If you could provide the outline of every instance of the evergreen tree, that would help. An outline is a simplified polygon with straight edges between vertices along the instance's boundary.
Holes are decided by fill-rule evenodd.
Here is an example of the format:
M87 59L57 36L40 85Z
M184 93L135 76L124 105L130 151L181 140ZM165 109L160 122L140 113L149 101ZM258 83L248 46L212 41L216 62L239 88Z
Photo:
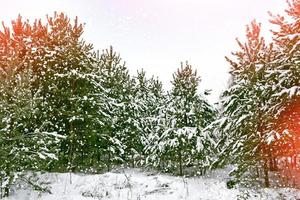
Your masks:
M270 120L267 110L267 102L270 97L272 86L268 85L264 78L266 74L267 64L272 58L272 45L268 46L260 35L260 25L254 21L251 25L247 27L247 42L244 44L238 41L241 50L234 54L236 61L231 60L227 58L232 67L231 73L232 77L231 87L223 93L223 103L222 122L220 125L220 130L222 137L225 137L224 146L221 146L223 159L229 156L238 167L232 172L238 178L252 166L263 165L265 170L265 181L268 186L268 170L266 166L266 159L265 155L267 150L263 140Z
M197 92L197 90L200 79L197 75L197 73L193 71L190 65L186 64L184 67L183 64L173 76L173 88L170 94L170 100L169 98L167 109L164 115L165 119L163 122L167 128L162 134L157 137L158 141L158 151L160 151L164 161L167 163L164 167L171 170L178 169L179 174L183 175L184 171L184 167L192 166L198 163L201 171L205 167L205 163L208 155L204 155L205 149L210 144L209 137L205 137L208 135L202 135L202 131L213 119L215 112Z
M222 162L230 157L237 167L233 172L236 178L239 178L252 169L257 169L257 175L264 178L264 184L266 187L270 186L269 175L269 170L278 170L277 161L277 157L295 155L295 140L297 139L296 132L292 124L297 124L298 119L295 107L297 104L299 96L299 79L298 52L297 50L299 37L297 36L298 28L297 21L299 1L291 1L287 13L291 20L287 21L281 16L273 16L272 23L279 26L279 30L273 32L273 43L266 45L264 40L260 35L260 26L254 22L247 29L247 42L244 44L238 41L241 50L233 54L236 60L227 59L231 65L232 82L230 88L224 93L222 118L219 122L219 132L221 136L223 144L219 145L222 158L218 161ZM292 107L295 111L290 111Z
M51 59L46 62L47 71L44 74L48 77L42 82L46 95L46 100L48 107L47 117L51 119L55 125L55 128L64 133L68 138L62 143L61 150L61 161L65 164L67 161L67 167L72 171L78 168L84 167L86 155L89 155L88 148L89 133L92 127L94 108L94 99L92 95L94 93L93 76L92 71L94 62L91 45L85 43L81 38L83 31L83 25L78 23L78 19L74 19L74 24L71 24L69 18L63 14L55 14L54 17L48 17L48 22L50 31L49 36L51 43L47 50L51 52Z
M31 26L28 21L23 22L20 15L16 20L12 22L12 29L3 26L4 30L0 32L0 86L1 90L0 107L1 118L0 133L1 142L0 143L3 154L1 154L2 160L6 160L1 164L0 171L2 172L5 184L1 186L5 191L6 197L9 193L9 187L15 180L16 175L22 179L21 173L25 170L39 170L47 168L48 162L57 159L56 155L58 150L57 145L62 137L57 131L50 129L52 125L51 121L47 119L39 120L41 114L40 105L42 105L43 99L40 86L35 84L35 81L38 77L35 71L35 61L39 59L34 56L37 38L38 35L41 36L40 41L43 34L46 29L36 22L34 26Z
M63 136L58 134L57 132L47 131L48 121L45 121L41 124L33 124L32 121L35 117L35 111L37 108L37 104L42 100L38 93L32 93L30 79L32 76L32 71L28 69L21 72L16 72L12 65L11 73L2 76L0 84L0 100L0 141L1 153L0 157L3 162L0 165L1 177L3 185L1 185L0 189L4 188L4 196L9 196L10 187L17 179L23 177L23 172L27 170L38 170L43 169L48 162L52 160L57 160L57 156L58 150L57 145Z
M128 124L128 114L126 109L128 108L131 83L129 75L124 63L121 60L120 56L110 47L110 49L105 50L101 56L97 65L95 75L96 73L96 83L98 87L96 94L100 94L96 101L99 108L97 118L99 122L99 128L97 132L98 141L99 155L103 154L101 159L109 171L111 169L112 165L124 162L124 154L127 147L124 140L128 131L127 122Z
M137 75L134 79L134 87L131 104L132 104L133 118L132 124L135 131L135 137L132 141L132 145L135 150L137 161L141 164L147 163L147 153L150 143L151 143L149 138L159 129L159 115L162 109L163 111L164 96L164 92L162 88L162 83L156 78L152 77L148 79L144 70L138 71Z

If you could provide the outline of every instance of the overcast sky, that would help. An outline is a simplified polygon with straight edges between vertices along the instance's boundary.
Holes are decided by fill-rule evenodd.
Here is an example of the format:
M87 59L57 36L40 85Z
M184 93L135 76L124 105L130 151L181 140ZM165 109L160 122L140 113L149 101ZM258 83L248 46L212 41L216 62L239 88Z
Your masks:
M16 18L19 13L26 19L40 18L55 11L63 11L71 17L78 16L80 20L86 24L84 38L89 42L93 43L96 49L104 49L111 45L120 53L122 58L127 62L127 66L133 75L137 69L144 68L148 74L158 76L163 82L166 88L170 88L170 82L173 73L180 66L180 62L188 60L201 76L201 90L212 89L212 95L207 98L212 102L216 102L221 91L225 89L228 77L228 65L223 57L236 49L235 37L243 38L245 30L245 25L255 18L258 22L262 22L265 33L271 28L268 22L269 17L267 12L282 13L286 6L285 0L25 0L11 0L1 4L0 11L1 21L7 22Z

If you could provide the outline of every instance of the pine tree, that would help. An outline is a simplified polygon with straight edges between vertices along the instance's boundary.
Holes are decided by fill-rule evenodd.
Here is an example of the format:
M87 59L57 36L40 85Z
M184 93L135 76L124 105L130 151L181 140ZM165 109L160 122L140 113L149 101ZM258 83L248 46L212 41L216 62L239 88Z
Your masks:
M298 56L296 51L298 38L297 33L298 28L297 23L297 10L299 6L299 1L292 1L289 5L287 13L291 18L291 22L286 21L282 16L273 16L272 23L280 26L278 31L273 31L273 43L269 44L265 44L264 38L260 36L260 25L254 22L247 29L247 40L245 45L238 41L241 50L233 54L236 60L227 59L231 65L232 82L230 88L224 93L222 118L219 122L219 130L223 144L219 145L221 154L225 160L229 157L237 164L237 168L233 172L238 179L248 171L255 168L262 169L262 173L264 178L264 183L267 188L270 184L269 177L269 170L277 170L277 156L288 156L284 146L287 146L295 152L295 141L296 137L295 132L290 129L290 122L298 119L297 116L288 111L293 105L297 105L299 78L299 67L297 63ZM257 170L260 177L260 170Z
M96 69L95 67L96 81L98 88L96 94L100 95L99 96L96 101L99 109L97 118L99 122L100 127L97 133L99 144L99 149L98 153L103 155L101 159L109 171L115 164L120 164L124 162L125 157L125 152L127 147L125 141L126 134L128 133L128 126L127 128L128 118L127 107L129 103L130 85L131 84L130 77L126 68L125 63L122 62L120 56L110 46L110 49L105 50L100 57Z
M133 78L134 83L134 87L131 102L131 109L133 112L132 122L134 133L134 137L131 144L134 149L135 155L134 156L138 164L143 164L147 163L147 153L148 149L151 145L149 139L151 135L156 134L159 128L159 114L163 108L164 98L164 92L162 88L162 83L158 79L153 77L149 78L146 77L146 73L142 70L137 72L137 76ZM155 155L150 153L153 157Z
M46 88L48 97L46 101L51 109L49 113L47 113L47 117L52 118L56 127L68 137L66 141L62 145L63 159L68 158L68 166L69 170L73 171L77 168L84 168L86 155L89 155L88 149L88 134L91 128L93 109L93 97L91 96L94 92L94 86L92 82L93 59L92 54L92 46L80 39L83 32L83 25L78 23L78 19L76 18L73 25L70 23L70 19L63 14L55 14L53 18L49 17L48 21L50 29L50 39L52 42L50 48L53 55L47 63L48 70L47 74L49 78L45 84L47 84Z
M158 151L166 165L164 167L170 170L178 169L180 175L184 175L184 168L188 166L192 166L198 163L201 171L204 168L205 164L206 155L204 155L204 151L208 143L208 138L201 134L205 126L209 125L213 119L214 111L207 103L197 92L198 85L200 80L196 72L194 72L189 64L182 65L173 76L173 86L165 113L162 122L167 127L161 135L156 136Z
M237 167L232 173L238 178L252 167L263 165L266 186L269 184L267 162L267 155L268 147L264 144L264 139L270 119L267 104L271 94L272 86L267 84L265 77L268 66L267 63L271 61L273 52L272 45L266 45L263 37L260 36L260 25L254 21L247 28L247 42L243 45L239 40L238 43L241 50L233 54L235 57L235 61L231 60L227 58L232 67L231 73L232 75L232 81L231 86L228 90L224 92L223 101L222 123L220 125L220 130L222 137L225 137L224 146L221 145L223 158L232 158L234 163L237 163Z
M22 178L22 173L26 170L46 169L48 162L57 159L57 145L63 136L54 130L48 129L53 124L48 120L39 121L38 118L41 114L40 109L42 102L41 88L33 83L37 78L33 62L37 58L33 55L36 36L37 32L45 29L36 26L32 27L28 21L22 21L21 15L16 20L12 22L12 29L3 26L4 30L0 34L0 61L1 65L0 70L0 84L1 92L0 109L1 123L0 128L1 148L3 152L1 155L5 161L0 166L5 185L0 186L4 188L6 197L9 193L9 186L17 179L13 177Z
M25 70L21 72L17 72L13 68L10 73L2 77L0 85L1 96L0 105L0 138L1 154L0 158L4 161L0 165L1 178L2 179L1 191L4 187L4 197L9 195L10 186L17 178L21 178L25 174L21 174L26 170L35 170L42 169L44 164L52 160L57 159L58 150L57 145L63 136L58 134L57 132L51 132L47 130L47 120L42 124L33 124L32 121L35 117L34 111L41 98L38 93L32 94L30 77L32 77L31 70Z

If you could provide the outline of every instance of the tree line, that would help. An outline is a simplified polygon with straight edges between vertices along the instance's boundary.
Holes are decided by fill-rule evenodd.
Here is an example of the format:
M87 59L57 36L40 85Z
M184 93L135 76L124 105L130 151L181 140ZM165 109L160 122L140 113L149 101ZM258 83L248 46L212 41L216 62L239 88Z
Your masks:
M53 17L47 16L45 23L40 18L31 23L20 16L8 27L4 25L0 33L0 160L1 196L8 196L12 185L18 180L22 180L38 188L26 175L30 171L102 173L119 166L148 167L180 175L204 175L208 170L233 164L234 168L230 175L235 178L228 185L250 178L250 182L260 182L267 187L271 185L270 174L292 168L297 169L297 150L299 123L300 68L299 64L300 0L288 1L287 17L271 15L271 23L278 27L273 32L272 42L267 43L261 35L261 25L254 21L246 28L246 42L237 41L240 48L230 57L225 57L230 65L231 78L228 88L223 93L217 108L209 104L204 95L199 92L200 77L188 62L182 64L173 75L172 89L165 91L161 81L157 78L147 76L145 71L141 70L134 76L129 74L126 64L112 47L100 52L96 50L82 38L84 27L76 17L73 21L63 13L55 13Z
M83 172L94 173L109 170L116 166L124 165L135 166L150 166L183 175L185 167L196 163L200 166L205 165L207 155L203 147L208 143L201 133L202 129L213 120L216 111L197 90L200 79L196 72L188 63L182 64L173 77L173 89L168 93L163 90L162 83L155 77L148 78L143 70L139 71L136 76L131 76L125 64L112 47L102 52L96 51L82 39L83 27L76 18L73 22L63 13L55 13L53 17L47 17L47 23L37 20L31 24L20 16L12 23L12 29L3 25L3 30L0 34L0 81L0 144L1 150L0 157L2 161L0 165L1 179L4 196L8 196L10 187L18 177L24 178L23 172L34 171Z

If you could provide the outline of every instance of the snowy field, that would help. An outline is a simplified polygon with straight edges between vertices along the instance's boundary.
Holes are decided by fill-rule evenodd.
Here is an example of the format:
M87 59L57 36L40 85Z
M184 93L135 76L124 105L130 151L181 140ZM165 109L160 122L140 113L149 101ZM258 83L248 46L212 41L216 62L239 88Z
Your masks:
M49 183L52 194L42 193L37 192L30 189L15 189L10 197L4 200L33 200L37 199L48 200L111 200L174 200L180 199L189 200L220 200L243 199L300 199L300 191L292 189L264 189L256 190L234 189L227 189L226 184L226 170L219 170L211 174L204 177L189 178L185 178L146 172L138 169L129 169L125 170L118 170L114 172L107 173L100 175L91 175L71 174L72 185L70 182L70 174L64 173L62 174L56 173L40 175L41 180Z

